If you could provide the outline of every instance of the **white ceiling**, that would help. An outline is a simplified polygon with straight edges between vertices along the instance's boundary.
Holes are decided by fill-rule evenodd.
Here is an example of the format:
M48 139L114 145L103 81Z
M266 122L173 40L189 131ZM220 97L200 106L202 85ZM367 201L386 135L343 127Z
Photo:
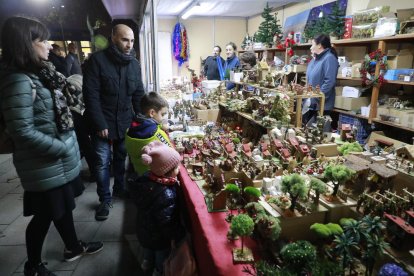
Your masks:
M269 3L269 7L276 8L292 3L303 2L307 2L310 0L197 0L158 0L157 11L157 16L162 17L180 16L186 8L198 2L200 5L196 7L195 11L193 12L191 16L214 16L248 17L257 15L262 13L266 3Z

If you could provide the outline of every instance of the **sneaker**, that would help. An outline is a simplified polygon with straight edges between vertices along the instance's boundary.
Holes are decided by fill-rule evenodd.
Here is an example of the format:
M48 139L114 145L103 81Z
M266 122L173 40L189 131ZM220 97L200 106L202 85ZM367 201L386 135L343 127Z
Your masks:
M30 268L28 262L26 262L24 266L24 275L27 276L58 276L46 268L47 263L46 262L40 263L37 266L33 267Z
M88 255L97 253L103 249L103 243L101 242L90 242L86 243L82 241L79 241L79 242L81 246L81 251L73 251L67 250L65 247L64 253L64 257L65 261L70 262L75 260L78 259L84 255Z
M106 220L108 217L109 213L109 209L112 208L112 204L109 202L102 202L98 207L96 210L95 217L95 219L99 221Z
M152 267L152 266L149 260L143 260L143 262L141 264L141 269L145 272L149 271Z

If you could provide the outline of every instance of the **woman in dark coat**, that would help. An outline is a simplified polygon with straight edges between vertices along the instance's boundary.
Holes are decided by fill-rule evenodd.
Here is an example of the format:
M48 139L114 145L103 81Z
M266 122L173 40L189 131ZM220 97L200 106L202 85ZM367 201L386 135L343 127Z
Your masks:
M1 119L14 144L13 161L24 191L23 206L23 216L33 216L26 229L26 244L28 259L24 267L24 275L55 275L47 269L41 259L42 246L52 220L65 244L64 257L65 261L72 261L86 254L91 254L100 251L104 245L100 242L86 243L78 240L74 225L72 211L75 207L74 197L80 195L84 189L79 177L80 165L80 157L78 144L73 129L73 124L65 96L61 93L66 83L65 77L54 70L53 66L46 62L51 46L48 42L49 32L43 24L36 20L23 17L10 17L4 23L1 36L2 54L0 80L0 103Z

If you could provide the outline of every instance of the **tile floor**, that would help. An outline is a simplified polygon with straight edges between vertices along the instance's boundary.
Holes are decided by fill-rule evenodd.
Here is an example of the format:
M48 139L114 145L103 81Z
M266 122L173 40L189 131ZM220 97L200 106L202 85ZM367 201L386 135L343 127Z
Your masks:
M96 192L96 184L85 182L86 190L76 201L77 206L74 212L74 219L79 239L86 241L104 241L104 250L95 255L85 256L73 262L68 263L63 261L63 253L64 245L53 224L50 229L43 248L43 260L49 263L47 267L59 276L96 276L115 276L144 275L139 266L139 261L142 256L135 234L135 208L131 201L116 198L107 221L99 222L94 219L94 209L98 203ZM23 190L12 163L11 155L0 155L0 276L17 275L23 275L23 267L26 260L25 237L25 229L30 219L22 215L23 208L22 203Z

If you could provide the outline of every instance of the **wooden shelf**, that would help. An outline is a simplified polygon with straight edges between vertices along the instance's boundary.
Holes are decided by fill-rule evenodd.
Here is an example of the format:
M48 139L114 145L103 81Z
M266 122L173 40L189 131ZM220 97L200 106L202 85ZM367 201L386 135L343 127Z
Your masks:
M393 36L376 38L358 39L349 39L335 40L331 41L332 44L337 45L346 45L355 44L353 45L368 44L373 43L381 41L385 41L389 42L398 41L410 40L414 39L414 34L401 34Z
M372 120L372 121L378 123L390 126L395 128L402 129L407 131L414 132L414 129L412 128L407 127L394 123L386 121L380 120L382 119L375 118L373 119Z
M244 50L240 50L237 52L241 53L250 51L255 52L262 52L266 51L273 52L285 52L286 50L287 49L270 48L266 48L264 49L260 49ZM293 47L293 49L298 48L303 48L310 47L311 45L311 43L305 43L303 44L295 44Z
M366 116L361 115L353 113L353 112L348 111L334 108L332 111L347 115L362 119L368 120L368 117Z
M403 85L414 86L414 82L397 81L388 80L384 80L387 81L383 84L396 84Z
M362 81L362 78L357 78L353 77L355 78L349 77L337 77L338 80L347 80L358 81Z

